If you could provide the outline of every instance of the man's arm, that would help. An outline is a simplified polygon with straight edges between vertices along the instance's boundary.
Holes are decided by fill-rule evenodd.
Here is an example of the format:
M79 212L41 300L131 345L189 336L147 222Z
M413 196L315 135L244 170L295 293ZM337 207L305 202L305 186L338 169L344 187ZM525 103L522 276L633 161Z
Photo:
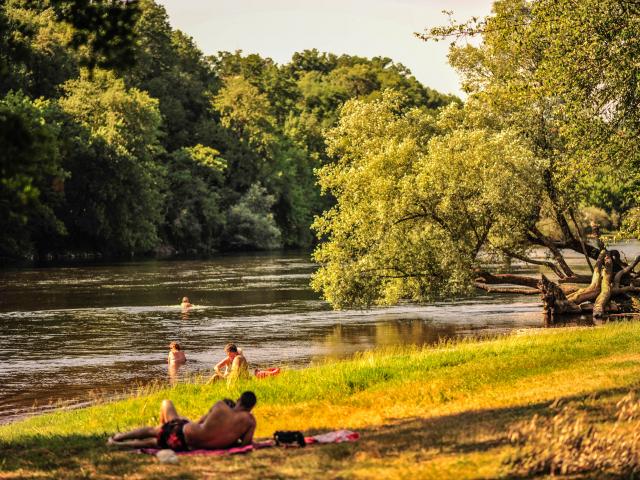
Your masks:
M219 403L225 403L221 401L218 401L210 408L208 412L199 419L197 423L199 424L203 424L214 409Z
M253 416L250 416L251 422L250 427L240 439L240 446L243 446L248 445L252 443L254 433L256 426L256 422Z
M229 359L227 356L226 358L220 361L214 368L215 372L219 374L219 375L223 375L221 368L228 365L229 363Z

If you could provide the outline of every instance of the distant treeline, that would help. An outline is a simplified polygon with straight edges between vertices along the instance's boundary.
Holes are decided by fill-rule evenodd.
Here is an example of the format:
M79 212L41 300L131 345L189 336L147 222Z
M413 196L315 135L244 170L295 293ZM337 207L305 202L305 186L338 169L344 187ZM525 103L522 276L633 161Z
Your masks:
M159 249L181 253L198 253L234 249L262 249L309 246L313 241L310 224L333 200L320 194L313 170L328 163L323 131L336 124L341 106L350 98L379 98L385 89L398 90L413 106L433 111L457 99L421 85L405 67L385 57L366 58L307 50L294 54L289 64L278 65L268 58L225 52L206 57L185 33L171 28L165 8L149 0L139 2L140 15L135 27L134 62L112 70L83 68L83 47L74 48L74 27L61 20L49 2L4 1L0 17L0 162L0 258L28 258L68 252L96 252L111 255L154 252Z

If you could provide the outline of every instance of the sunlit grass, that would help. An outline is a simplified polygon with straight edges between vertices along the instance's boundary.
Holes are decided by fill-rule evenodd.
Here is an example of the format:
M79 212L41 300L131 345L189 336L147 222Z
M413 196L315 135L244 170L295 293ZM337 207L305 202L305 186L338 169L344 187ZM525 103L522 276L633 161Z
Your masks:
M366 477L369 470L379 468L393 476L407 468L401 465L412 453L392 449L397 440L392 433L402 421L436 422L433 432L445 437L461 425L459 417L475 412L500 411L500 422L514 421L531 408L541 408L556 397L584 395L634 386L640 377L640 323L618 323L596 328L537 331L480 342L467 341L422 348L396 348L358 354L350 360L321 363L302 370L289 370L274 378L248 381L229 386L225 383L207 385L197 380L167 388L158 384L139 388L126 399L81 409L55 412L0 427L0 445L19 452L11 462L11 470L29 463L27 457L44 445L53 450L65 444L77 446L79 459L93 466L93 455L137 463L153 461L146 458L119 457L127 454L107 452L102 443L108 434L142 425L157 423L160 403L163 398L171 398L181 413L193 418L199 417L216 401L225 397L235 398L245 389L253 390L259 399L255 412L258 423L257 436L270 436L276 429L297 429L310 432L349 427L370 433L390 430L378 440L332 450L310 449L305 454L315 458L318 473L327 469L323 451L346 457L331 460L332 467ZM495 473L500 466L499 455L492 460L482 452L471 452L456 456L434 453L435 441L425 436L416 441L430 463L408 471L437 476L444 471L474 473L479 466ZM495 419L480 422L473 416L468 435L488 436L501 434ZM277 453L255 452L250 464L259 464ZM393 461L385 457L382 462L375 451L393 450ZM234 469L238 460L227 459L224 468ZM200 459L179 468L198 468ZM277 467L294 469L295 460L286 460L292 464ZM506 445L499 445L492 453L504 451ZM44 468L39 462L35 462L34 470Z

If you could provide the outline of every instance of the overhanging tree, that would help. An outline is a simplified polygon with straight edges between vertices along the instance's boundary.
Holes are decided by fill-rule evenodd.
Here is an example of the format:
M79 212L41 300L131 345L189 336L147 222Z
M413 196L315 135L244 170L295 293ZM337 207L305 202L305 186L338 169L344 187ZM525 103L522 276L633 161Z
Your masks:
M593 228L594 239L587 238L588 229L579 213L588 195L588 181L598 169L620 176L637 175L638 156L637 57L640 17L620 1L588 2L593 8L572 8L573 2L561 0L505 0L494 3L494 14L487 19L428 31L423 38L482 34L480 46L453 45L449 60L460 71L469 98L463 107L449 107L439 117L430 136L411 134L416 113L404 111L388 99L371 106L358 101L344 108L340 124L328 137L337 163L320 171L320 185L338 198L337 206L316 223L320 235L328 240L315 254L321 266L313 284L336 306L390 303L407 297L419 300L466 292L474 285L493 291L499 283L518 285L518 291L543 292L549 315L593 309L597 316L630 300L624 296L638 291L634 260L629 262L607 249ZM571 295L572 289L547 281L477 272L491 258L504 257L545 266L561 280L576 280L576 275L563 257L563 249L575 250L590 260L594 273L591 290ZM544 249L547 258L532 258L532 248ZM638 205L632 188L626 195L629 206ZM409 153L399 157L399 146L413 143ZM633 225L633 210L629 208L627 223ZM393 133L404 122L401 134Z

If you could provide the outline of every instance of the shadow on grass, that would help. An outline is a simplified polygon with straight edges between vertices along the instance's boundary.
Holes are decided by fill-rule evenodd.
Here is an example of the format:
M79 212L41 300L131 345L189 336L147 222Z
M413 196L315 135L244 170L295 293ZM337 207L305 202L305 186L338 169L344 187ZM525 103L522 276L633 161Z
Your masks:
M431 461L444 454L452 456L487 452L509 445L508 431L516 423L530 420L534 415L552 415L556 412L550 407L553 402L546 401L524 406L474 410L428 418L417 417L394 420L384 425L361 429L362 438L358 443L323 445L289 451L270 449L254 452L247 458L223 457L215 460L205 456L207 466L211 467L213 461L224 470L228 469L250 475L252 469L260 472L264 478L279 474L279 468L297 458L316 455L318 469L337 475L357 463L360 455L372 458L394 457L409 452L418 461ZM49 472L54 476L72 478L120 476L124 477L144 470L144 478L153 478L157 474L164 478L200 478L197 472L162 470L162 474L150 467L156 463L154 457L112 450L105 445L105 435L66 435L62 436L33 436L10 442L0 442L0 471L13 472L20 476L20 471L35 472ZM555 401L556 405L572 404L585 411L594 422L611 420L615 398L630 391L627 387L601 390L587 394L562 397ZM505 468L505 477L509 475ZM188 463L196 464L197 460Z
M145 466L154 458L131 452L123 453L106 446L106 435L87 435L73 434L69 435L37 436L27 437L11 442L0 441L0 471L9 474L14 471L19 479L23 475L39 476L45 472L53 478L89 478L105 476L119 476L124 477ZM165 475L161 478L183 478L188 479L196 477L181 472L179 476Z
M534 415L551 416L557 412L556 407L572 404L579 410L585 411L593 423L615 420L615 403L619 397L626 394L631 387L621 388L603 389L586 394L560 397L554 402L546 401L528 405L502 408L471 410L459 413L428 418L417 417L400 419L381 426L361 429L362 440L352 448L353 453L359 451L377 458L393 457L409 452L415 461L431 461L442 455L451 456L490 452L511 445L507 433L517 423L530 421ZM509 469L505 464L502 474L505 478L518 478L510 476Z

